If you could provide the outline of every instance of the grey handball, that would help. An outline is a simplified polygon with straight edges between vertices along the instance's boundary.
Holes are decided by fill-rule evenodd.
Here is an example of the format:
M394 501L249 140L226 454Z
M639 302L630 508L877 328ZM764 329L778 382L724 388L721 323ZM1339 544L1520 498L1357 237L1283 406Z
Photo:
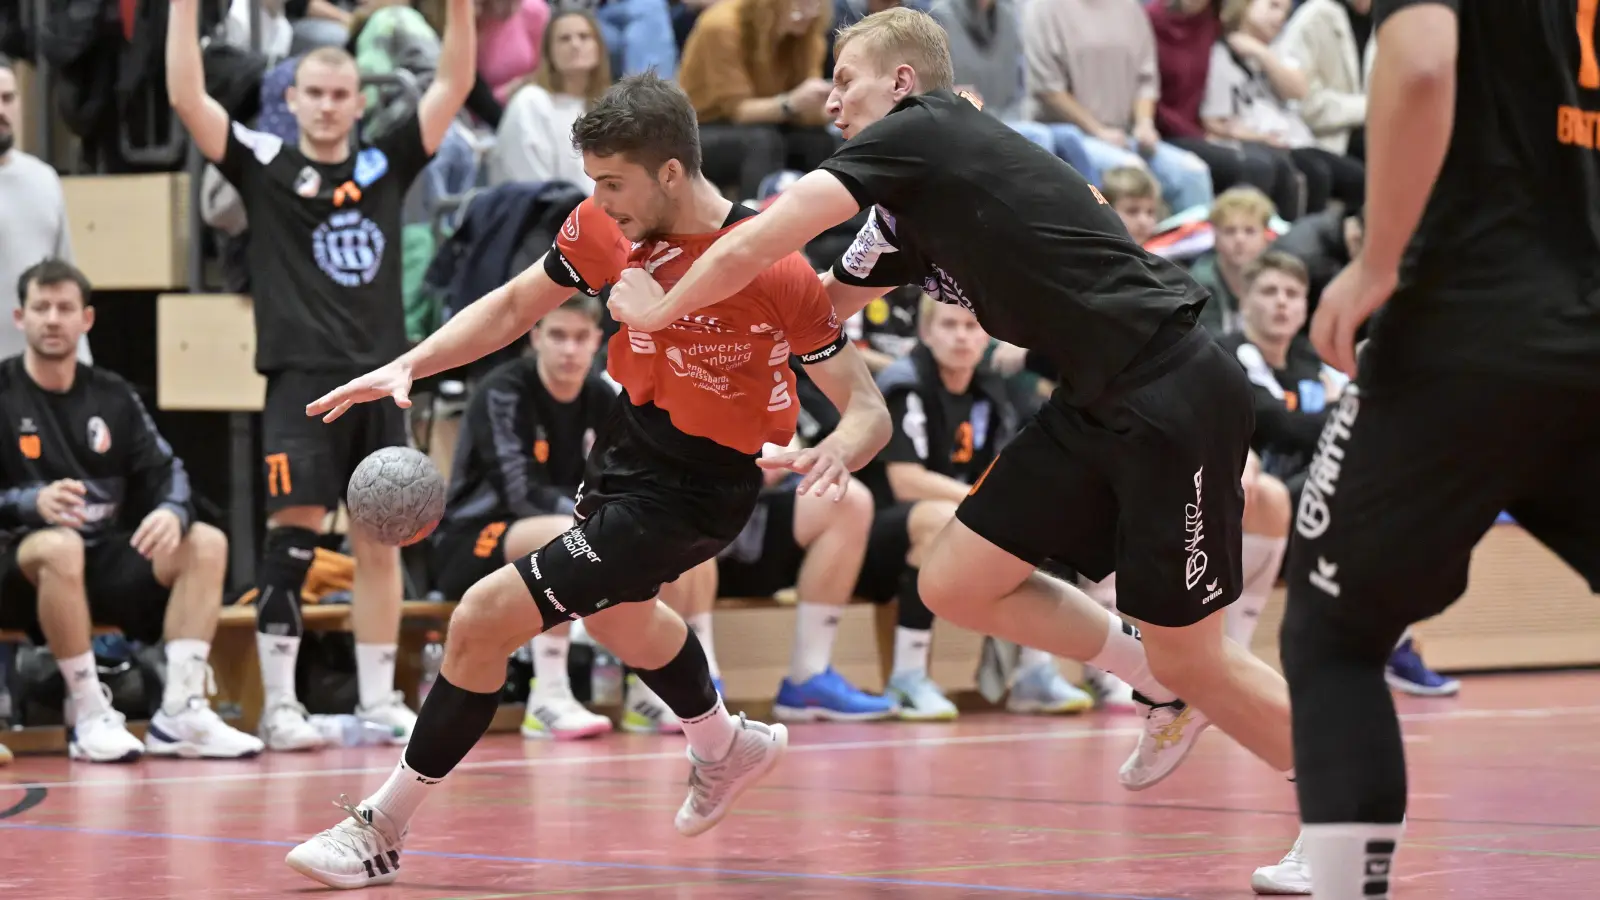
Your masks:
M446 498L446 482L433 462L426 454L410 447L388 447L373 452L358 465L348 482L346 503L353 522L382 543L389 546L406 546L424 539L433 531L443 515Z

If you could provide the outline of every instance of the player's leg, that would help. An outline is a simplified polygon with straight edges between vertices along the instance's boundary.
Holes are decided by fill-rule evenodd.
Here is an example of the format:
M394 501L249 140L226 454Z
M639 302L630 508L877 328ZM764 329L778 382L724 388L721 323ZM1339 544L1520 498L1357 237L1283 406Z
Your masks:
M301 614L301 592L326 522L328 510L337 505L343 485L339 483L331 443L333 432L348 429L348 422L323 423L305 416L305 406L321 396L322 382L304 372L282 372L269 377L262 417L267 529L257 575L257 646L264 696L258 733L269 750L286 751L320 748L325 740L308 721L306 709L297 699L295 683L296 662L304 629Z
M1418 376L1402 384L1347 391L1328 421L1299 502L1289 574L1289 599L1282 634L1282 656L1293 700L1295 773L1303 823L1303 844L1317 898L1340 900L1386 895L1393 852L1406 811L1407 787L1403 744L1383 666L1406 626L1441 612L1465 589L1472 549L1530 478L1551 470L1548 452L1575 421L1549 410L1579 408L1536 387L1520 392L1489 376Z
M404 582L400 548L386 546L354 528L349 537L355 564L351 618L356 654L359 701L355 713L359 718L393 731L395 743L402 744L410 737L417 715L405 705L403 692L395 689L395 670L404 597ZM341 417L349 420L346 430L333 432L335 458L343 462L337 477L340 497L354 469L371 453L386 447L407 445L404 411L387 401L360 405Z
M1100 709L1118 712L1133 712L1138 711L1131 686L1113 674L1085 664L1085 677ZM1116 575L1113 573L1098 581L1093 581L1079 574L1073 581L1083 592L1113 615L1117 615L1116 606Z
M116 608L127 621L115 621L130 637L140 635L154 621L160 621L167 669L161 705L149 724L145 746L152 755L224 759L253 757L264 749L263 741L228 726L210 707L209 698L216 688L208 657L220 613L228 552L227 538L219 529L204 523L193 523L177 547L145 559L122 537L114 538L87 577L91 598L106 598L93 604Z
M896 712L893 698L867 693L845 679L832 666L833 648L843 608L852 601L867 549L873 518L873 500L869 488L853 479L839 501L812 495L798 496L791 490L774 495L767 530L768 552L763 552L763 561L771 557L784 564L778 580L793 581L797 594L795 633L788 676L780 684L773 715L783 721L867 721L887 718Z
M694 633L701 646L717 692L722 693L720 670L717 664L713 640L712 611L719 587L716 560L709 560L683 573L676 580L661 586L659 599L668 609L677 614ZM624 680L622 729L631 733L650 734L682 734L682 725L675 713L636 673L628 671Z
M1245 500L1242 526L1241 555L1243 573L1239 598L1225 609L1225 632L1230 639L1249 650L1260 617L1280 576L1293 512L1290 490L1281 480L1259 471L1259 465L1247 465L1243 485Z
M125 717L113 708L109 689L100 682L91 643L92 621L86 589L86 548L77 532L63 528L48 528L28 534L15 548L13 573L4 582L8 604L32 605L36 636L43 638L57 661L68 692L66 719L69 730L69 755L76 760L99 762L121 762L140 758L144 745L127 731Z

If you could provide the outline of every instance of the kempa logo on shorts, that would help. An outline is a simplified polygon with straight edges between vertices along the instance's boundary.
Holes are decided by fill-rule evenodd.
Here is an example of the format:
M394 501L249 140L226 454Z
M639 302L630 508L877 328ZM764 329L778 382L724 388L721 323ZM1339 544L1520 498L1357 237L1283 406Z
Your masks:
M1337 407L1328 418L1318 441L1318 449L1310 464L1297 511L1296 528L1301 536L1308 539L1318 538L1327 531L1331 520L1329 499L1335 495L1345 451L1341 443L1349 438L1359 410L1358 388L1352 384L1346 388Z
M542 573L540 569L537 553L530 555L530 561L531 573L535 580L542 580Z
M1186 589L1193 589L1205 574L1208 560L1207 554L1199 547L1203 540L1202 489L1203 465L1193 476L1195 495L1194 502L1185 506L1185 532L1186 536L1185 549L1188 555L1185 566L1185 575Z
M547 599L552 605L557 612L564 614L573 619L581 618L570 612L556 597L552 589L546 588L544 592Z
M567 531L562 537L562 544L573 558L587 558L590 562L598 563L602 561L601 557L593 550L583 533L575 529Z

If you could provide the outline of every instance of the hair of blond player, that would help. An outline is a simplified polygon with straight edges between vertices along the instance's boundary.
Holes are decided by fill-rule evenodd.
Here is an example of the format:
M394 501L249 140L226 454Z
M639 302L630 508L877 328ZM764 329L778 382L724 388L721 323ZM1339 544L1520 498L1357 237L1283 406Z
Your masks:
M887 72L902 64L910 66L916 73L919 92L954 89L954 78L947 33L931 15L902 7L895 7L868 16L838 32L835 44L835 59L839 58L849 44L859 42L881 72Z

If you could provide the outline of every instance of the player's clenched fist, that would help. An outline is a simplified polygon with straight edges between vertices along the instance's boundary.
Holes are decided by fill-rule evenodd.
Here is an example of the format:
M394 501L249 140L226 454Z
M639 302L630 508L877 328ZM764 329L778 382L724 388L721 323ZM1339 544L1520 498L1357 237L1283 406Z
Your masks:
M669 325L670 317L663 314L661 308L665 293L659 283L642 268L629 268L623 270L617 283L612 287L608 302L608 309L615 320L636 330L646 332L657 331Z

